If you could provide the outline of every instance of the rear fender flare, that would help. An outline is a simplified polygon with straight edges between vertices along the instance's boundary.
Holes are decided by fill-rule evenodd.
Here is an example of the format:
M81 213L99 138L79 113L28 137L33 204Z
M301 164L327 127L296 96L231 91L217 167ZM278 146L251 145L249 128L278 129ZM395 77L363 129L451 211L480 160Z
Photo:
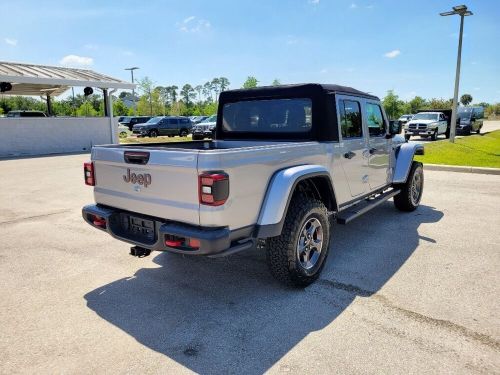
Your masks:
M272 177L267 189L265 197L262 204L256 227L256 238L262 238L273 237L281 234L288 206L296 186L302 180L314 177L327 177L333 192L333 186L331 183L331 177L329 171L324 167L320 165L302 165L284 169L277 172Z

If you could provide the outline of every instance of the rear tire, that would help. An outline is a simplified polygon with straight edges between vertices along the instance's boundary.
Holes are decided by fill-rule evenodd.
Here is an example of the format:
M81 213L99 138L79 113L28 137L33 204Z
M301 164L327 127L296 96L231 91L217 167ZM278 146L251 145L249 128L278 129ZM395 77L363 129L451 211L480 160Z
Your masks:
M182 137L186 137L188 135L188 131L185 129L181 129L179 135Z
M268 265L271 273L276 279L286 285L297 287L306 287L315 281L319 276L324 266L329 251L330 224L327 209L322 202L302 194L294 194L287 213L281 235L266 239L266 253Z
M424 184L423 165L419 162L413 161L406 183L394 185L394 189L401 189L400 193L394 197L394 204L399 210L409 212L414 211L419 206L423 191Z

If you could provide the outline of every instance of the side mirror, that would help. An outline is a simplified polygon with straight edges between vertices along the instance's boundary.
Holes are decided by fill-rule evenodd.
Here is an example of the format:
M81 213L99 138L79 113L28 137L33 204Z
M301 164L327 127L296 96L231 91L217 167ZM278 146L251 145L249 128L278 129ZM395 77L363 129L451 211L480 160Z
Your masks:
M389 134L392 135L396 135L401 133L402 128L402 124L397 120L390 120L389 123Z

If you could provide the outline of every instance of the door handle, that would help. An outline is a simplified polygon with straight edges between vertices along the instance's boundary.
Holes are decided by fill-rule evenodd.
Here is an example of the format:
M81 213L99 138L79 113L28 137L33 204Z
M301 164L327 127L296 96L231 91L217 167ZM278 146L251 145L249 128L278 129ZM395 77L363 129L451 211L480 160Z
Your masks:
M354 152L350 151L346 153L345 152L344 157L348 159L352 159L356 154Z

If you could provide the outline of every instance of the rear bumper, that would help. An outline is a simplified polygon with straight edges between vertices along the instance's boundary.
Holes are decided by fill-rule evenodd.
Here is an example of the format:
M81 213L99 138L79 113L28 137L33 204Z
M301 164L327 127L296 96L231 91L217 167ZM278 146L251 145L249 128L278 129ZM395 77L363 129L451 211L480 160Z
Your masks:
M202 227L156 218L103 206L93 204L82 207L82 216L87 223L96 228L107 232L113 237L131 244L152 250L172 252L191 255L222 256L228 255L255 247L255 241L252 236L253 228L243 228L231 232L227 227L217 228ZM123 217L129 215L153 222L152 234L148 236L140 236L125 230L122 224ZM199 240L200 244L199 249L192 249L184 247L170 247L165 244L165 236L174 236L187 239L192 238ZM97 216L105 221L105 227L97 226L92 219Z

